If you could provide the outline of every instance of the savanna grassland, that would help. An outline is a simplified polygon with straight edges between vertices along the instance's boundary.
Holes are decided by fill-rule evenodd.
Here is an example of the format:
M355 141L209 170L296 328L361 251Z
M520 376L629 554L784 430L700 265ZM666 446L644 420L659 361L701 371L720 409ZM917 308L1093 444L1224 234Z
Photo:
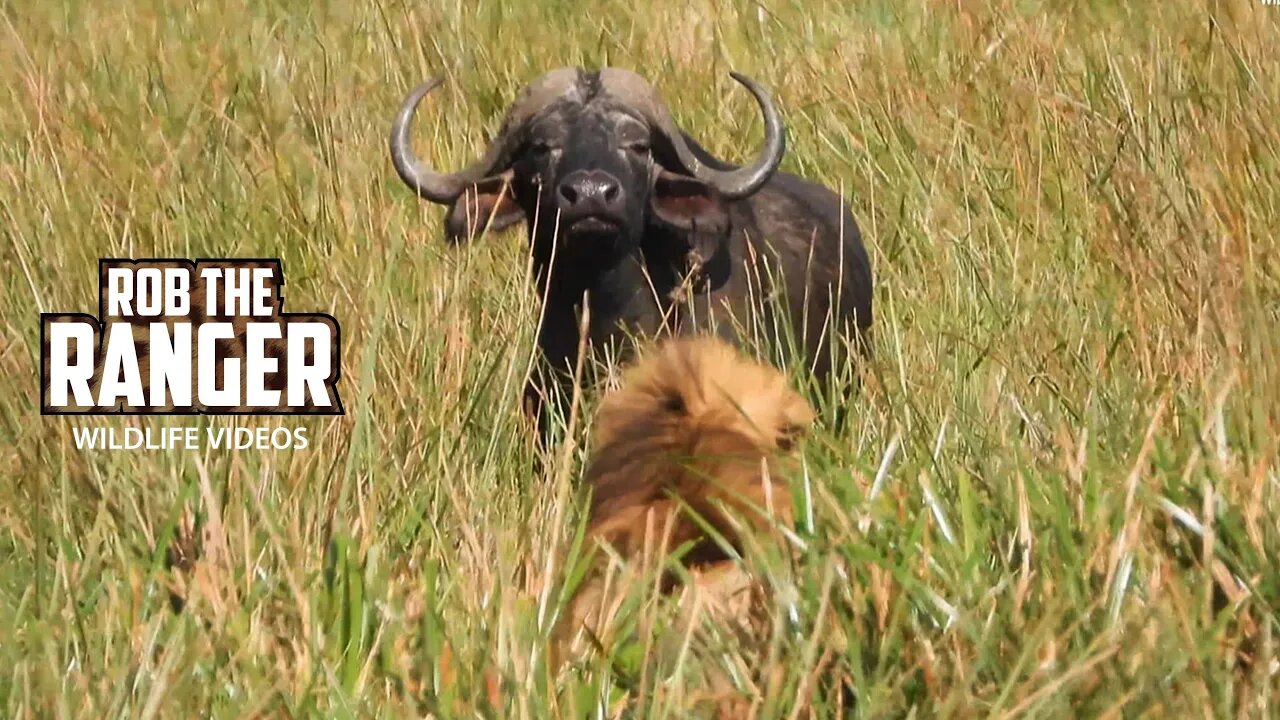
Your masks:
M1280 712L1280 332L1280 10L1253 2L727 2L723 0L312 3L12 1L0 3L0 654L0 713L7 717L680 717L695 711L699 666L731 668L766 717L790 717L805 697L822 716L836 713L831 677L852 687L853 717L1273 717ZM727 75L740 70L772 88L789 130L785 168L842 189L864 231L876 278L874 352L844 428L832 430L830 406L803 448L806 472L792 479L802 547L796 571L778 575L773 639L758 662L700 635L669 655L650 639L667 622L645 586L634 589L635 640L554 674L547 670L546 638L572 581L581 508L572 489L590 440L591 391L540 476L518 407L538 314L521 231L451 247L441 240L442 209L417 201L393 174L385 145L391 117L407 89L430 75L448 76L417 117L417 151L439 168L458 169L480 153L519 86L549 68L575 64L635 68L662 90L678 121L721 157L740 161L754 153L762 129L752 101ZM39 312L87 312L96 306L98 257L281 257L287 310L332 312L341 323L345 416L334 418L57 418L38 415ZM77 451L71 428L182 424L307 427L305 451ZM496 671L503 707L489 708L485 668Z

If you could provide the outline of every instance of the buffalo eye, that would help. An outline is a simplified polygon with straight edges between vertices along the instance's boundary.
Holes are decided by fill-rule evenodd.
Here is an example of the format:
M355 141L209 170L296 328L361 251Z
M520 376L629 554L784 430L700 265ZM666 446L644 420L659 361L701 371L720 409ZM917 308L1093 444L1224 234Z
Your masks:
M534 155L540 158L546 156L552 149L551 144L545 141L537 140L532 143L531 150Z
M626 149L632 153L642 156L648 155L650 151L650 144L646 141L638 141L627 144Z

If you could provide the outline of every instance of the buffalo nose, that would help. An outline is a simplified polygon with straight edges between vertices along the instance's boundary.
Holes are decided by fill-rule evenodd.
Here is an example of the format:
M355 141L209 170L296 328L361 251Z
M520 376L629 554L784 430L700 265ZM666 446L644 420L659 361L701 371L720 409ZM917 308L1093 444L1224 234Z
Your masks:
M562 210L586 213L601 212L615 212L621 201L621 187L616 178L605 172L580 170L571 173L562 180L558 187L558 204Z

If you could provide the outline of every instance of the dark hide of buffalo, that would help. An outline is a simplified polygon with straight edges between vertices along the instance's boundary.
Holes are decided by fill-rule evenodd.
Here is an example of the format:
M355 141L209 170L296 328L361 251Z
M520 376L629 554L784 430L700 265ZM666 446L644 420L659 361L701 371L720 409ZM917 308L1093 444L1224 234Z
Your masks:
M767 92L743 75L732 76L754 95L765 123L765 143L757 158L741 167L716 159L677 126L656 91L635 73L611 68L595 71L567 68L546 73L524 89L509 109L501 129L479 161L455 174L438 173L414 155L409 146L409 123L420 100L442 81L427 82L410 93L392 127L391 154L400 177L424 199L448 206L445 234L455 243L525 221L528 228L536 282L545 306L537 342L544 360L526 389L526 408L537 415L542 436L549 432L547 398L565 410L580 342L580 313L585 298L589 308L586 338L592 357L611 347L624 358L632 338L712 332L739 345L758 338L796 347L818 384L856 358L840 351L843 338L863 349L872 318L871 267L857 225L842 198L827 187L777 170L785 151L784 128Z

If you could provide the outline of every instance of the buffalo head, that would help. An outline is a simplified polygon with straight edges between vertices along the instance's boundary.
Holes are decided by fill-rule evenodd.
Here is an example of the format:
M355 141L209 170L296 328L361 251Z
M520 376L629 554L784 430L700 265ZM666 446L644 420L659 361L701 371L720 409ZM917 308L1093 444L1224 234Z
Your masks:
M423 199L448 206L446 234L452 241L473 237L487 227L498 229L526 220L536 249L558 238L558 253L598 259L635 247L654 222L677 230L714 229L727 223L722 200L746 197L759 189L778 167L784 152L784 130L767 92L749 78L733 72L732 77L752 93L763 115L765 144L755 161L736 168L715 160L688 142L654 88L636 73L610 67L596 72L567 68L550 71L529 84L511 105L497 134L479 160L459 172L441 173L416 156L410 147L409 126L419 102L444 81L436 78L411 91L394 120L390 141L391 156L400 178Z

